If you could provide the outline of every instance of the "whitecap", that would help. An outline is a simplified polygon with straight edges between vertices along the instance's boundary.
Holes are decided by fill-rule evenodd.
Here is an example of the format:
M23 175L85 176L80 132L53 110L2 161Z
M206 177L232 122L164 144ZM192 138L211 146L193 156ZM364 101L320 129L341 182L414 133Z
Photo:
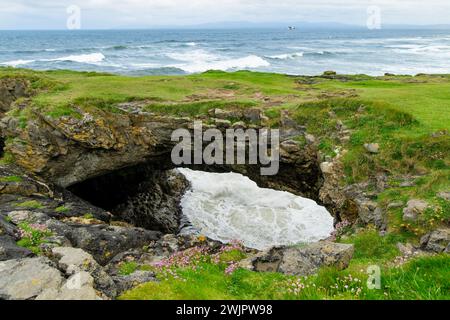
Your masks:
M73 55L52 59L47 59L42 61L68 61L81 63L94 64L101 62L106 58L102 53L93 53L89 54Z
M220 57L214 54L204 50L200 49L196 50L194 50L182 52L176 52L166 53L165 55L170 58L174 60L181 61L193 62L200 61L214 61L220 59Z
M312 200L300 197L287 192L260 188L251 180L239 174L233 173L220 174L195 171L188 169L179 169L191 183L192 189L186 193L181 202L183 213L199 233L209 237L226 243L232 240L241 240L245 246L262 250L275 245L289 245L315 242L329 237L333 230L333 218L329 212Z
M185 64L174 64L169 67L175 67L183 70L188 73L193 73L204 72L210 70L219 70L223 71L234 70L242 70L262 67L266 67L271 66L269 62L258 56L254 55L250 55L245 57L233 59L226 59L222 60L218 59L202 61L200 60Z
M17 66L29 64L35 62L35 60L13 60L15 61L11 61L0 63L2 65L4 65L13 67L17 67Z
M299 53L282 54L278 55L266 56L270 59L282 60L295 59L299 57L303 57L304 53L302 52L297 52Z

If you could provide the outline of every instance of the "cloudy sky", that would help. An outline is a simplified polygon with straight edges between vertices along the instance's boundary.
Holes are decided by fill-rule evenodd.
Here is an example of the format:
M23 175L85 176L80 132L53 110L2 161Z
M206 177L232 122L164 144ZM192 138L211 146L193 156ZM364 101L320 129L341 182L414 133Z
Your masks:
M81 27L85 29L106 28L139 28L165 26L179 26L228 21L267 22L291 22L295 21L318 22L338 22L365 25L367 18L367 8L374 5L380 7L382 22L386 24L407 24L411 25L430 24L450 24L450 0L300 0L0 0L0 29L66 29L68 15L67 8L72 5L77 5L81 10Z

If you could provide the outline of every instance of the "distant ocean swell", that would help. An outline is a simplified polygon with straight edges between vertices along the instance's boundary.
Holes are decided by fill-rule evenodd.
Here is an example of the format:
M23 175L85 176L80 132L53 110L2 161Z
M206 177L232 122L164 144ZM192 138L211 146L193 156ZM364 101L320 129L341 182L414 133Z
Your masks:
M450 73L450 31L415 30L411 31L379 31L375 33L367 31L326 31L290 32L283 30L152 30L111 31L50 32L42 31L37 32L4 31L0 32L0 66L28 68L40 70L57 69L70 69L84 71L96 71L135 75L142 74L186 74L203 72L211 69L224 71L247 70L293 74L316 75L328 70L351 74L363 73L371 75L381 75L386 72L407 74L428 73Z

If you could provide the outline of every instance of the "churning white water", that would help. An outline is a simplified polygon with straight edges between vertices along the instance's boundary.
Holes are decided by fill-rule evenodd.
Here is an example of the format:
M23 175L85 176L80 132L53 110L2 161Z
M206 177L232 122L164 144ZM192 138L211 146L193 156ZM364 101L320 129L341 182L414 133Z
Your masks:
M232 240L241 240L245 246L260 249L264 249L277 245L287 245L314 242L327 238L333 232L333 219L329 212L312 200L300 197L287 192L278 191L270 189L259 188L256 183L242 175L234 173L209 173L182 168L178 170L191 182L192 188L184 196L181 203L184 214L199 233L213 239L225 242Z

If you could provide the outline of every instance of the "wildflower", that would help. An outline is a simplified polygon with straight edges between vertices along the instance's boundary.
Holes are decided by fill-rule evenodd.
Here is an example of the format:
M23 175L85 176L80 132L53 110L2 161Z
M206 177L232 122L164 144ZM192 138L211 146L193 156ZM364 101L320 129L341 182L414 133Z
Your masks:
M226 275L230 275L234 273L234 272L238 267L237 263L233 263L231 264L225 269L225 273Z

